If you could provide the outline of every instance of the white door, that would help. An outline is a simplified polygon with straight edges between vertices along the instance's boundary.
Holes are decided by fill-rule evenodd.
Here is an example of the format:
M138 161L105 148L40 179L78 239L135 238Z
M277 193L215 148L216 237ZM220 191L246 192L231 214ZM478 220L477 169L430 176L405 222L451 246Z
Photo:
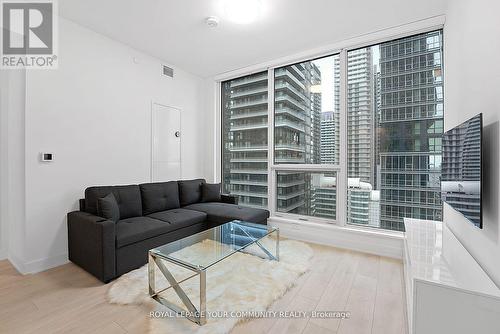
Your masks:
M153 103L152 108L152 161L151 182L162 182L172 180L177 180L181 178L181 111L175 108Z

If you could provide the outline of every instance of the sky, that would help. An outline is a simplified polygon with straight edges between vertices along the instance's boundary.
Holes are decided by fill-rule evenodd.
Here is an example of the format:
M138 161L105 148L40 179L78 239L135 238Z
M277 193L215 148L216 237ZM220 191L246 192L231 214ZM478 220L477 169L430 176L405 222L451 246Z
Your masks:
M334 111L334 56L329 56L323 58L312 61L320 70L321 74L321 78L322 108L321 112Z

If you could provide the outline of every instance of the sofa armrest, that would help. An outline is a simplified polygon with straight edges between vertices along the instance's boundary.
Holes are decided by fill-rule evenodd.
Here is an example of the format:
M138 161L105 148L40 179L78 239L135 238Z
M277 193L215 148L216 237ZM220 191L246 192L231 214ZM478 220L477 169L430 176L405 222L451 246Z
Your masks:
M67 216L68 232L68 251L70 260L95 276L100 280L106 283L110 281L116 277L115 238L115 222L81 211L69 212Z
M227 194L221 194L221 202L224 203L233 204L238 205L238 196Z

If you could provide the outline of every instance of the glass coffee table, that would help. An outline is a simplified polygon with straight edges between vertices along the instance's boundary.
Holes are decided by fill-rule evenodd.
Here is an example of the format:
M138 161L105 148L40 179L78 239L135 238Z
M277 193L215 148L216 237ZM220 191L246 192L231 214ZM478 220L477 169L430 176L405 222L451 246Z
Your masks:
M251 245L256 245L261 252L262 256L279 262L279 228L236 220L224 224L150 250L148 268L149 292L150 296L160 303L196 323L202 325L206 323L206 270L226 258L238 252L242 252ZM179 284L196 276L199 276L200 291L199 308L198 310ZM192 246L206 240L214 241L209 244L208 249L203 247L203 253L194 260L185 256L179 251L187 247ZM163 261L165 261L188 270L194 273L183 279L177 281ZM173 289L186 308L185 310L166 299L159 294L171 288ZM155 272L157 266L170 285L162 290L156 291ZM261 241L268 236L275 238L274 251L270 251Z

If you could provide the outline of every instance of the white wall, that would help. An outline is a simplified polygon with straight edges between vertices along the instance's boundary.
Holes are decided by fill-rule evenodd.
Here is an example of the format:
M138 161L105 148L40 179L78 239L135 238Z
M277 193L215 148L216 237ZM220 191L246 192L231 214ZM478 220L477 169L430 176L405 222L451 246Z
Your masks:
M483 229L477 229L458 213L445 204L444 209L444 221L495 282L500 287L500 260L499 187L500 177L499 161L500 79L500 65L498 61L500 53L500 26L497 15L500 11L500 2L493 0L454 0L449 2L444 33L445 71L445 125L446 131L478 113L483 112L484 147L483 160L484 171L483 178Z
M13 263L21 270L24 257L24 249L25 185L25 158L24 154L25 140L24 124L25 116L25 100L26 74L24 70L3 71L1 71L1 98L1 118L0 181L1 186L0 195L0 215L2 242L2 255L11 258Z
M8 110L8 92L9 72L5 71L0 71L0 260L5 259L7 255L7 217L6 213L7 205L6 201L7 199L7 189L6 185L8 181L7 174L7 154Z
M221 156L220 151L221 147L220 136L220 111L217 104L217 99L220 93L218 85L213 77L205 79L203 83L204 105L206 110L205 119L207 126L204 136L209 149L206 150L204 158L205 174L210 182L221 182L220 168L221 162Z
M150 178L151 130L151 101L182 109L182 168L183 178L204 177L204 153L206 149L204 138L204 118L202 110L202 79L174 67L175 74L173 79L161 75L161 65L166 63L61 18L59 30L59 68L55 70L28 71L26 82L25 158L26 162L26 212L24 238L25 253L20 266L23 272L34 272L67 262L67 240L66 213L78 208L77 202L86 187L93 185L126 184L148 182ZM39 157L40 152L54 152L55 162L41 163ZM133 62L134 57L138 59L138 64Z

